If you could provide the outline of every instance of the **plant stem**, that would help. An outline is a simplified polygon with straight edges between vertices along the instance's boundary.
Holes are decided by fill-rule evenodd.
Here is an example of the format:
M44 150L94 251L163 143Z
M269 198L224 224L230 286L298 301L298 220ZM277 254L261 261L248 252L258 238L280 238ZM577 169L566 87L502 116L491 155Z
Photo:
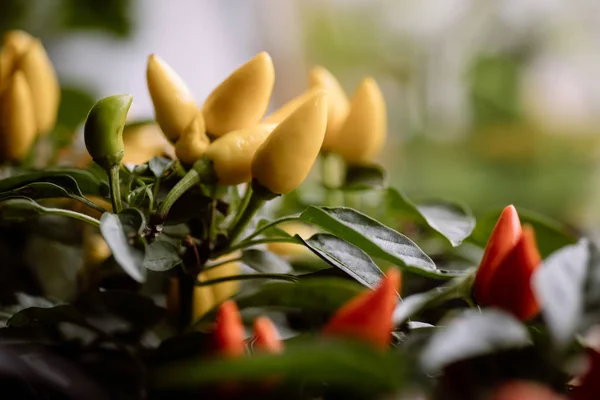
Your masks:
M108 176L110 192L110 196L113 210L113 213L120 213L123 207L122 203L120 187L120 163L119 165L112 166L108 172Z
M253 191L251 182L246 186L246 190L242 199L239 206L237 215L236 216L232 222L232 225L234 225L239 221L240 217L245 210L248 206L252 196Z
M299 218L295 215L293 216L289 216L280 218L276 220L272 221L261 227L254 232L250 235L245 238L244 241L247 241L259 235L259 234L272 227L285 222L297 220Z
M291 243L298 244L298 242L292 237L287 238L283 237L273 237L269 238L265 238L259 239L252 241L245 240L235 245L231 246L224 250L219 252L214 253L211 257L214 258L229 254L237 250L243 249L249 247L262 244L271 243Z
M263 206L266 201L262 196L255 192L253 192L248 202L247 206L236 219L235 223L231 227L228 234L228 239L230 244L235 242L240 235L241 235L248 224L259 209L259 208Z
M336 174L336 161L335 156L331 153L321 153L321 178L325 188L327 205L333 206L340 205L340 197L337 188L339 184Z
M222 261L213 264L209 264L204 267L201 272L202 272L216 268L229 263L234 262L242 261L244 259L241 257L234 257L236 258L232 258Z
M194 165L186 174L169 192L163 201L159 206L156 213L160 220L164 221L174 203L186 192L191 188L201 182L212 180L214 177L214 172L211 163L205 158L200 158Z
M246 280L261 279L272 279L288 281L293 282L297 282L298 278L296 276L287 274L267 273L262 273L260 274L249 274L228 276L205 281L200 282L198 281L195 282L195 286L207 286L219 283L230 281Z
M62 216L80 220L95 226L96 227L100 227L100 221L92 217L73 211L57 208L49 208L43 207L44 213L46 214Z

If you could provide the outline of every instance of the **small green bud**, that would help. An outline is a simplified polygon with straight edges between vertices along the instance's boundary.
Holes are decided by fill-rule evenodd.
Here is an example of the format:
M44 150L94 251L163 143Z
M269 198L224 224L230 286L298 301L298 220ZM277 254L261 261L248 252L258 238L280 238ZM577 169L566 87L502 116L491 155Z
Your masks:
M107 97L97 102L90 111L87 117L84 130L85 144L88 151L94 161L107 171L116 166L120 165L124 155L123 131L125 124L127 115L133 99L132 95L124 94Z

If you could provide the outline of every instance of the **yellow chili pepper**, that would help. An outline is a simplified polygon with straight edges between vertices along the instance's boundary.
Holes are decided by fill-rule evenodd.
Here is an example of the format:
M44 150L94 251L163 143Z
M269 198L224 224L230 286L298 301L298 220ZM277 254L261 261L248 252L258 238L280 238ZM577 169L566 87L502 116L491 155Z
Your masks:
M322 151L329 151L334 147L339 135L341 129L348 114L350 108L350 104L347 96L340 84L333 74L323 67L317 66L310 70L309 75L309 86L312 88L321 88L327 91L328 97L328 107L327 128L322 147Z
M175 144L175 152L178 159L184 164L191 165L203 156L210 143L210 141L206 134L204 119L202 113L198 112L186 129L184 131Z
M283 194L292 191L302 183L310 171L319 153L324 138L327 122L327 99L325 91L317 91L311 96L288 117L277 126L261 146L257 150L251 165L252 176L259 184L276 194Z
M320 90L320 88L316 87L307 90L301 94L297 96L282 106L264 119L262 123L271 124L278 124L285 119L310 97L314 95L314 93Z
M84 254L84 259L86 266L92 267L101 264L111 256L111 251L103 237L100 233L87 230L84 233L84 242L83 246Z
M174 142L179 138L195 116L198 111L198 107L190 91L182 79L167 63L157 56L153 54L149 56L147 68L147 83L149 91L154 107L156 120L159 125L168 139Z
M207 158L213 162L213 167L218 179L218 183L222 185L235 185L252 180L251 167L253 158L258 148L265 140L276 126L263 124L256 126L231 132L219 138L209 145L206 151Z
M380 151L385 141L387 128L385 100L375 80L371 78L365 78L358 87L352 99L350 111L332 150L340 155L350 164L359 164L371 162Z
M258 123L262 118L267 110L274 83L274 67L270 56L266 52L262 52L237 69L210 94L204 103L203 110L207 132L215 136L221 136L229 132L250 127Z
M229 281L207 286L195 286L194 291L193 320L198 319L219 304L232 297L239 291L240 285L240 281ZM238 262L230 262L207 270L199 274L198 281L203 282L230 276L241 274L241 264ZM217 262L226 258L231 258L240 252L215 260Z
M166 139L158 125L153 123L143 124L130 126L126 126L123 133L124 151L123 163L127 163L139 165L145 163L154 157L163 156L167 156L174 157L174 149L172 144Z
M309 249L302 245L292 243L278 242L272 242L267 245L268 250L280 256L291 259L301 258L313 254ZM278 225L278 228L281 229L292 236L297 234L304 239L310 238L316 231L312 226L302 223L292 221Z
M6 160L14 162L19 162L27 156L28 152L36 137L36 128L34 118L34 108L30 90L23 72L19 70L8 79L8 83L2 94L0 101L0 160Z
M15 30L7 32L4 37L2 53L0 53L0 89L7 85L10 77L18 71L23 72L29 88L33 105L34 117L37 134L47 134L55 125L60 99L60 87L53 67L41 42L24 31Z
M57 114L60 101L60 88L57 77L51 62L41 42L36 39L29 45L28 49L17 64L16 68L24 72L27 81L31 90L34 108L37 131L40 134L46 134L51 131L56 122Z

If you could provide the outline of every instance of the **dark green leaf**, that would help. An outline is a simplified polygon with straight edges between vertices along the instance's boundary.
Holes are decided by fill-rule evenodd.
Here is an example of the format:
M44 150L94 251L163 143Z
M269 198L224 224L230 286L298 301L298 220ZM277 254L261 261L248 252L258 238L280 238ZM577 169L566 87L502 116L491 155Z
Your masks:
M164 318L166 311L163 307L158 307L152 299L130 291L122 290L104 290L106 291L91 292L89 300L97 310L101 310L108 313L119 316L128 322L142 328L147 328L155 325Z
M242 262L257 272L268 273L291 273L292 271L290 264L271 252L255 249L244 250L242 254Z
M371 256L382 259L403 267L407 270L417 274L440 279L449 279L457 274L437 269L433 261L413 242L407 237L358 211L344 207L334 208L309 206L300 216L299 220L319 226L346 241L360 248Z
M110 213L104 213L100 220L100 230L116 261L130 277L139 282L143 282L145 278L143 272L143 268L144 252L130 243L128 235L132 228L126 228L117 215Z
M519 209L518 212L522 224L529 224L534 228L537 242L541 255L544 258L563 247L577 242L577 238L571 234L557 222L545 217L540 216L533 212L527 210ZM476 227L471 237L474 242L483 247L485 246L492 231L502 210L497 210L479 219Z
M438 332L434 335L421 355L421 363L426 372L438 371L453 363L473 357L484 355L507 349L520 348L530 345L531 341L528 331L522 323L507 313L493 309L488 309L481 312L473 310L468 310L458 317L452 320Z
M0 200L0 221L20 221L38 216L44 214L44 208L32 200L24 197L17 197Z
M21 327L39 323L55 325L61 322L69 322L80 326L89 327L88 323L80 312L76 308L71 305L65 304L48 307L30 307L22 310L12 316L8 321L7 325L13 327Z
M104 184L91 173L87 171L77 169L61 168L55 168L53 169L46 169L43 171L38 171L22 172L18 175L14 175L8 178L0 180L0 193L10 191L18 188L30 183L41 181L51 181L62 186L62 184L52 180L58 177L68 176L74 179L82 193L88 195L100 195Z
M359 248L331 234L317 234L306 240L302 240L299 236L295 236L304 242L307 247L311 249L314 253L327 262L343 271L355 279L360 283L370 288L375 287L383 275L381 270L366 253Z
M181 259L179 255L178 248L170 242L160 240L156 240L146 247L143 265L147 269L155 271L166 271L171 269L181 263Z
M385 186L385 175L384 171L380 166L372 165L368 166L365 165L361 166L347 166L345 181L344 186L340 189L348 191L359 190L380 189Z
M323 384L333 388L343 389L354 394L359 393L367 398L377 398L376 393L387 393L403 386L406 372L403 359L395 352L382 352L363 343L311 338L307 340L300 340L288 344L284 353L277 355L255 354L251 357L245 357L233 360L219 359L208 361L204 358L191 360L166 366L154 371L152 380L159 388L186 388L209 384L224 383L235 381L258 382L265 382L275 376L287 383L301 384L306 388L322 388Z
M386 192L389 207L391 208L392 213L400 213L412 218L417 222L428 226L449 240L451 244L455 247L461 244L463 240L471 235L475 226L475 219L467 208L460 204L443 201L429 201L416 204L409 200L405 195L393 188L389 188Z
M364 287L350 280L335 278L307 278L295 283L270 283L261 287L259 291L251 295L237 299L240 308L251 307L272 307L301 309L304 313L320 313L331 314L351 298L364 291Z

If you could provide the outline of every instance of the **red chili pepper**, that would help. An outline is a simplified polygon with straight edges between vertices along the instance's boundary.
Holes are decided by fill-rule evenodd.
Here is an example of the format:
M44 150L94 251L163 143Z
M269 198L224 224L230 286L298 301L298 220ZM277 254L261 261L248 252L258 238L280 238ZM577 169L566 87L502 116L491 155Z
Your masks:
M525 381L512 381L504 384L495 390L489 398L489 400L566 400L566 398L554 392L549 388L538 383Z
M490 237L474 282L473 293L476 300L481 306L492 306L500 308L511 313L521 320L526 320L535 316L539 311L539 306L532 290L530 282L533 274L542 261L538 250L533 229L529 226L522 227L516 209L511 205L504 209Z
M265 317L258 317L254 323L254 329L255 339L254 346L258 351L266 353L281 353L283 350L283 345L279 337L275 327L269 318Z
M216 321L216 327L213 334L216 346L216 352L220 355L228 357L242 357L245 353L244 332L244 328L238 308L234 301L228 300L223 303L219 306Z
M398 293L401 283L401 275L397 269L393 268L387 271L385 276L375 290L364 293L352 299L340 308L324 328L323 334L329 336L342 336L354 338L366 341L380 348L385 348L389 345L392 328L392 314L398 301Z
M590 367L587 372L582 378L581 384L573 390L570 399L575 400L594 400L600 398L600 353L590 349Z

